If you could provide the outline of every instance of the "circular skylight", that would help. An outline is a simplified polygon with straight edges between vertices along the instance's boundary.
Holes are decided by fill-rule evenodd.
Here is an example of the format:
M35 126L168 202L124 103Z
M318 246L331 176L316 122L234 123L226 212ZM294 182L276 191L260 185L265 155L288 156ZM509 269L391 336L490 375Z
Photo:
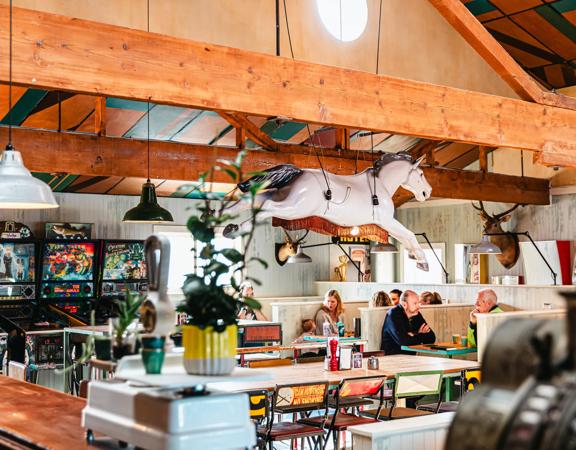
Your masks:
M346 42L356 40L364 31L366 27L368 18L368 13L367 0L316 0L319 14L323 24L331 35L337 39Z

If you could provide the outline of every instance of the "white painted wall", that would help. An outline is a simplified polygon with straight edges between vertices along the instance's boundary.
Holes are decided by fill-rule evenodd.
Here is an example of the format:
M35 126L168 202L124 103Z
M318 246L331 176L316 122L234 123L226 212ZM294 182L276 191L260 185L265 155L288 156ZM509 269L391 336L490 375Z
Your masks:
M56 193L56 198L61 207L55 210L33 211L16 211L4 210L0 212L0 220L11 220L24 223L30 226L36 237L44 238L44 222L68 222L93 223L92 237L96 239L144 239L152 233L153 225L126 224L122 223L123 214L138 203L138 198L131 196L109 196L103 195ZM313 283L317 280L329 280L328 256L329 246L310 249L306 251L313 259L313 263L292 265L278 266L274 257L274 242L283 242L283 235L280 229L274 229L268 221L258 229L254 238L251 254L269 262L268 271L254 265L250 274L262 282L262 286L255 288L257 297L277 297L306 295L314 291ZM188 218L193 213L198 202L194 200L177 198L160 198L159 203L173 214L175 225L185 225ZM307 237L308 245L328 241L327 237L311 233ZM190 265L193 264L191 253Z

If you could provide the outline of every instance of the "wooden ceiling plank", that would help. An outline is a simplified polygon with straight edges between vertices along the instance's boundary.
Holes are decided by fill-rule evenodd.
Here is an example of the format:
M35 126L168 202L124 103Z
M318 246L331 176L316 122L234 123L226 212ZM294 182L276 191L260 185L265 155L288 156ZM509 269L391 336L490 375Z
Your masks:
M147 174L146 158L141 157L146 153L147 140L127 139L69 133L63 133L15 128L12 132L28 168L36 172L79 173L83 175L146 178ZM516 177L489 173L456 171L436 168L424 168L425 175L433 188L433 195L437 197L491 200L506 202L516 202L528 204L549 204L549 180ZM200 174L209 170L221 159L235 160L239 150L235 148L185 144L161 141L150 141L150 178L164 180L197 180ZM263 170L281 164L301 165L302 153L288 153L253 150L247 152L243 168L246 173ZM371 161L338 158L333 156L324 156L322 162L331 172L350 175L358 164L359 171L371 166ZM224 173L217 172L213 181L230 182ZM318 161L314 158L308 158L309 168L319 168ZM7 139L7 127L0 127L0 139Z
M542 151L552 146L563 152L576 154L576 111L533 104L524 101L336 67L332 67L172 37L14 7L14 82L21 84L146 101L263 116L286 116L298 121L344 127L375 130L439 140L466 142L481 145ZM0 54L8 48L8 6L0 7ZM0 82L6 77L8 61L0 59ZM157 61L163 61L162 77L157 76Z
M545 95L543 90L530 75L526 73L523 69L502 46L474 16L460 0L428 0L442 15L518 95L525 100L547 105L571 109L576 109L576 99L557 94L549 93Z

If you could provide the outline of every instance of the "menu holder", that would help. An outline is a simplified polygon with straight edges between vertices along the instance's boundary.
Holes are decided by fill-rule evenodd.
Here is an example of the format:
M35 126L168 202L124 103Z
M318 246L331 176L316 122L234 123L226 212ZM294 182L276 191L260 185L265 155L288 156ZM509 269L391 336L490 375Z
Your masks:
M350 347L341 347L340 350L339 366L339 370L350 370L352 367L352 348Z

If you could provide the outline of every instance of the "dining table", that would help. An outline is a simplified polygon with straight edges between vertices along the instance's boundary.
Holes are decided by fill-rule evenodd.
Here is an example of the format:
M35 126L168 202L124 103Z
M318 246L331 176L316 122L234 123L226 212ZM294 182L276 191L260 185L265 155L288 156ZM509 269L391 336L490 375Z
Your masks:
M225 382L209 385L207 387L229 392L236 391L249 391L262 389L273 390L278 385L287 385L297 383L320 382L329 382L330 386L335 387L344 379L377 376L381 376L391 380L398 374L409 372L441 371L446 379L460 378L465 370L479 370L479 363L475 361L411 355L390 355L378 357L378 369L369 369L367 359L363 360L362 367L348 370L332 371L325 370L323 362L302 363L286 366L267 367L265 371L269 376L265 380L236 382Z

